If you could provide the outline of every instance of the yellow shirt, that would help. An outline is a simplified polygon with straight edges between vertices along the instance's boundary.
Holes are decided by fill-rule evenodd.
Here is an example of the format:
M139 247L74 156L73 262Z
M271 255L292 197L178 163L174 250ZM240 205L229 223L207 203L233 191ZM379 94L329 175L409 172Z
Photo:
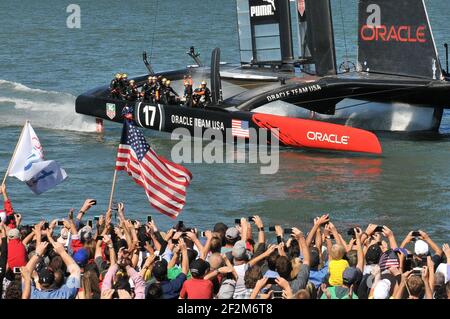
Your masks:
M329 280L329 284L332 286L339 286L343 285L343 273L346 268L350 266L349 265L347 261L343 259L339 259L341 260L331 260L329 263L329 275L330 273Z

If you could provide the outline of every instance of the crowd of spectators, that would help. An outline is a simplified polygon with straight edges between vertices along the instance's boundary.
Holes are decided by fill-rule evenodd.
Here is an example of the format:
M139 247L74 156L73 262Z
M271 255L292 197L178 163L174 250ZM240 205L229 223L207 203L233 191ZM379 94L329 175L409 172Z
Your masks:
M123 202L117 205L117 211L109 210L103 215L87 217L89 209L97 202L88 198L76 215L72 209L65 218L48 222L42 221L34 225L24 225L21 214L15 213L3 184L0 191L4 198L5 210L0 212L0 299L272 299L449 299L450 249L448 245L439 246L423 230L411 231L399 245L393 231L386 225L370 224L364 229L357 227L341 232L337 228L328 214L315 218L312 227L305 232L296 227L284 229L280 226L266 227L259 216L238 219L233 225L218 222L212 230L202 231L188 227L180 222L163 232L150 217L146 222L127 219ZM269 232L275 234L272 244L268 242Z

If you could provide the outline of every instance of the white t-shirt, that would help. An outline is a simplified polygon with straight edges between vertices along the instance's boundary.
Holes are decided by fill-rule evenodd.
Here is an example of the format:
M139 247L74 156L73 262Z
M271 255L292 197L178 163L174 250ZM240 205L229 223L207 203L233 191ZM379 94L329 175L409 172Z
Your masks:
M245 274L248 268L248 264L241 264L243 265L234 266L234 268L235 270L238 275L238 279L236 283L234 294L235 297L235 295L244 293L246 290L245 284L244 280Z

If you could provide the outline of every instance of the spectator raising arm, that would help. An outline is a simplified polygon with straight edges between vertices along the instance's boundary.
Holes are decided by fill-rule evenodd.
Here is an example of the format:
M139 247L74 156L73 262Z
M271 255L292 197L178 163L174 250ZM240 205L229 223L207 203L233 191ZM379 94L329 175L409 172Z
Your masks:
M82 207L79 211L76 218L79 221L81 221L84 215L91 207L95 205L96 201L93 199L86 199Z
M389 244L391 249L395 249L398 248L398 247L393 231L386 226L383 226L383 235L389 240Z
M313 238L315 238L317 232L323 224L325 224L329 222L329 216L330 215L326 214L314 219L314 224L306 239L306 243L308 247L310 247L312 242Z
M421 235L420 237L432 248L436 255L442 256L443 252L441 248L433 241L427 233L421 230L419 230L420 235Z

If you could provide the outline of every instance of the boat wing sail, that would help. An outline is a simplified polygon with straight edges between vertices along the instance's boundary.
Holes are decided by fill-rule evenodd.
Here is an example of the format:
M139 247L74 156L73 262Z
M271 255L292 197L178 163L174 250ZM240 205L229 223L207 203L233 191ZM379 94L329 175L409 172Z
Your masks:
M434 39L425 4L423 0L397 0L393 1L379 0L359 0L358 61L360 70L368 72L401 75L439 80L444 78L442 72Z
M334 75L337 73L333 23L332 18L331 5L330 0L296 0L297 9L298 35L301 58L303 62L304 71L311 74L315 74L319 76Z
M289 0L237 0L237 11L239 34L240 52L242 64L275 64L292 63L293 57L292 41L291 22Z
M220 48L216 48L212 51L211 62L211 91L212 105L216 105L221 104L222 100L222 89L220 71L220 57L221 53Z

